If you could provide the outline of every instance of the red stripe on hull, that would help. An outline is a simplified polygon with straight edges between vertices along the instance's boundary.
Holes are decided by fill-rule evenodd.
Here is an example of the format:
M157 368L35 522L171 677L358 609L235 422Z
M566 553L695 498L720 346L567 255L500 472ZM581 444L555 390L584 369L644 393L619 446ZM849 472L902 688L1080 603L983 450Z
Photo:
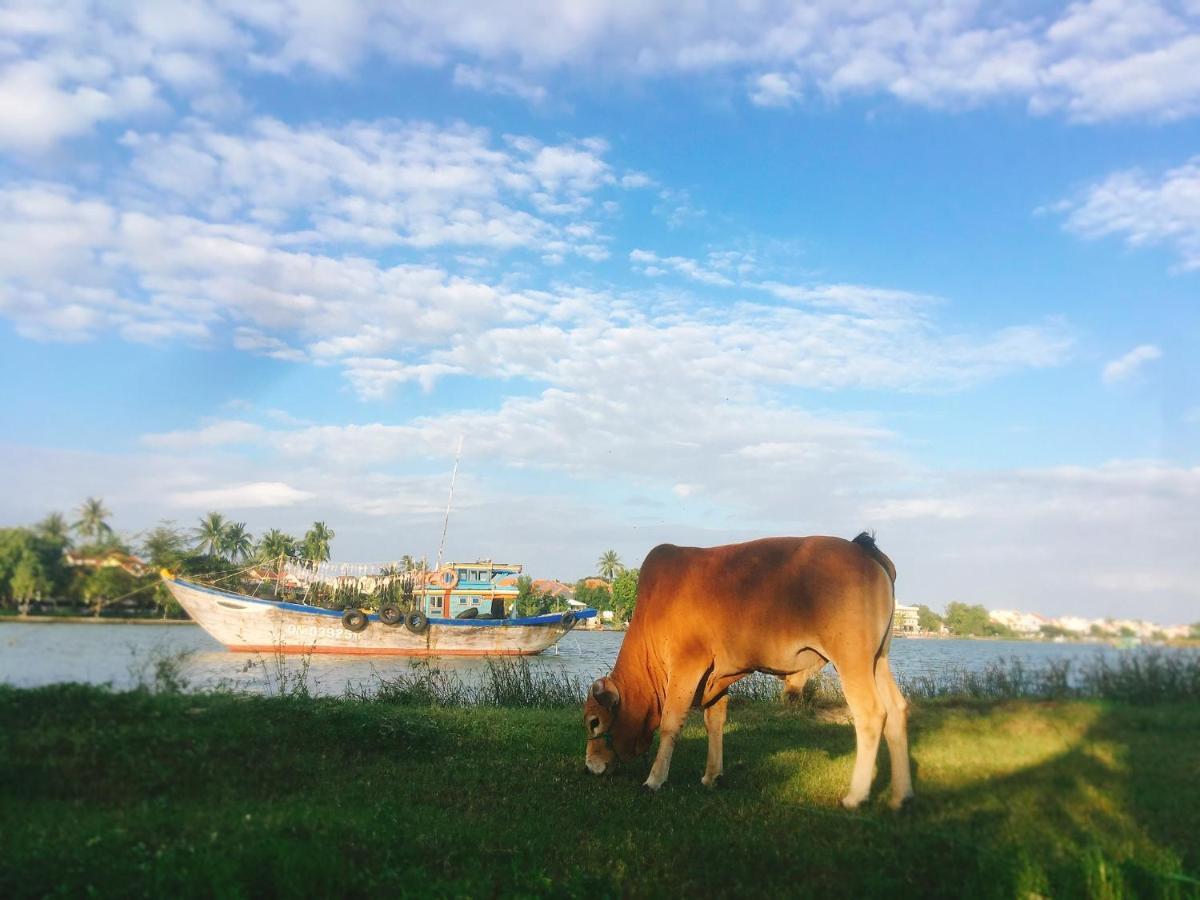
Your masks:
M433 649L423 648L413 649L391 648L349 648L309 646L261 645L227 645L227 649L234 652L285 653L310 654L366 655L411 656L504 656L537 655L542 650L491 650Z

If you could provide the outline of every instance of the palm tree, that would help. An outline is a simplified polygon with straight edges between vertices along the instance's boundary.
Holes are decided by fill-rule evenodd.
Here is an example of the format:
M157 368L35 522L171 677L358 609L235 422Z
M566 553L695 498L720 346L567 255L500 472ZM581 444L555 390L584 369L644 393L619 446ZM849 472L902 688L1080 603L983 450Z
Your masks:
M226 532L230 525L219 512L212 511L202 518L200 526L195 530L194 535L197 540L195 550L205 552L208 556L221 558L225 547Z
M253 549L252 535L247 532L245 522L227 523L222 543L222 549L231 561L248 559Z
M59 512L52 512L36 525L36 530L40 536L52 542L66 546L70 546L70 528L63 514Z
M598 561L598 571L601 576L610 581L618 574L624 570L624 566L615 550L607 550L601 556Z
M80 519L71 527L84 537L98 543L112 534L112 527L105 521L112 513L104 507L102 499L90 497L78 508Z
M303 543L303 557L312 564L328 561L330 557L329 543L335 537L335 533L322 522L315 522L306 534Z
M256 555L259 560L265 562L296 557L298 549L296 538L278 529L270 529L260 540L257 546Z

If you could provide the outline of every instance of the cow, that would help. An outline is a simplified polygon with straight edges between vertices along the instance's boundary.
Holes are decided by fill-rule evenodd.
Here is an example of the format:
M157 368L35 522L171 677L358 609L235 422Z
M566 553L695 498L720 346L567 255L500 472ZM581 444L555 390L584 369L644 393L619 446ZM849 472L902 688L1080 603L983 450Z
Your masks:
M722 741L730 686L754 671L782 677L789 691L795 691L828 661L835 665L854 721L856 733L856 758L849 788L841 803L853 810L868 797L881 735L885 735L891 760L891 807L899 810L912 796L907 736L907 705L889 669L888 656L893 623L895 567L867 532L850 540L824 536L770 538L711 548L659 545L648 554L640 571L637 606L612 672L591 685L584 707L587 770L597 775L612 772L619 760L630 761L649 750L655 730L661 730L658 750L644 787L656 792L666 781L675 744L690 708L702 707L708 738L707 764L701 782L711 788L722 774Z

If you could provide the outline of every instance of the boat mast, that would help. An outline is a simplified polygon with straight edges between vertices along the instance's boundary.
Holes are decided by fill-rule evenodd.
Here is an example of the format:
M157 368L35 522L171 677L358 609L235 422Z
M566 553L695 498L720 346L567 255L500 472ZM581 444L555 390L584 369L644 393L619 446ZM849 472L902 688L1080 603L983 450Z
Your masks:
M444 548L447 535L449 518L453 499L455 482L463 445L464 436L460 435L451 478L448 501L444 521L443 531L438 551L435 572L440 571L443 559Z

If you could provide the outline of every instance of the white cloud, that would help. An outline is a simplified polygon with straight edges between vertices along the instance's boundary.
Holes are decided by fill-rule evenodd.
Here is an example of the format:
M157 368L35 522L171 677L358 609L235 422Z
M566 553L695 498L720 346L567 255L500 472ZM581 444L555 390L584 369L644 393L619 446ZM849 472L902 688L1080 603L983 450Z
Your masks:
M167 136L131 134L124 139L133 151L134 194L161 205L164 193L176 209L206 218L249 220L264 224L300 221L279 239L293 246L349 243L367 247L401 245L413 247L472 246L499 252L522 249L604 259L606 239L597 225L583 217L600 191L617 183L603 155L607 146L593 139L548 146L529 138L512 138L499 147L485 130L459 125L442 128L423 122L352 122L335 128L290 126L272 119L259 119L244 133L225 133L197 123L188 131Z
M236 510L258 508L291 506L313 498L313 493L297 489L283 482L251 482L215 488L176 492L168 495L168 502L176 506L197 509L229 509Z
M789 105L801 96L801 92L795 88L785 76L775 72L771 72L760 75L752 80L749 97L752 103L758 106L767 107L781 107Z
M538 106L547 100L549 94L544 87L514 75L496 72L490 72L474 66L459 64L453 70L453 81L455 85L484 93L516 97Z
M1142 344L1134 348L1125 354L1107 363L1104 367L1102 373L1102 379L1105 384L1112 384L1129 379L1148 363L1161 358L1162 352L1156 345Z
M1120 235L1132 247L1164 245L1174 250L1184 270L1200 269L1200 157L1194 157L1186 163L1156 175L1135 169L1116 172L1086 189L1077 197L1058 204L1051 209L1066 214L1065 226L1069 231L1089 239Z
M800 6L780 0L754 4L732 15L720 4L522 2L402 4L371 0L325 5L296 0L235 4L206 0L110 3L76 0L69 3L36 2L3 16L9 57L0 67L0 143L30 152L87 132L100 122L123 120L159 103L210 111L228 103L240 78L265 72L286 75L305 69L333 78L354 79L370 61L440 68L460 87L517 97L533 104L545 103L544 80L563 72L598 73L611 80L716 75L744 82L750 102L764 106L794 105L804 96L888 95L903 102L938 108L1018 102L1037 114L1059 113L1081 122L1140 116L1171 121L1200 111L1200 12L1186 4L1152 0L1091 0L1048 11L1017 6L999 8L944 0L852 5L824 2Z

